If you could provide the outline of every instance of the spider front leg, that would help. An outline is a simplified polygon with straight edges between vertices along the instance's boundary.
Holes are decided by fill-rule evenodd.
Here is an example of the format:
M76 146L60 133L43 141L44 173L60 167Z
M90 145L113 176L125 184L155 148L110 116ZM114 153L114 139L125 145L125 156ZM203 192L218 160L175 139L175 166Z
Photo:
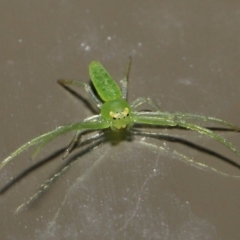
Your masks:
M165 118L171 117L171 118L176 120L177 121L201 121L210 123L214 123L225 126L229 127L231 129L239 132L240 130L240 128L237 126L229 122L217 118L200 115L195 114L181 113L176 113L162 112L159 111L155 112L139 112L139 115L147 115L153 117L167 117Z
M240 153L233 145L233 144L223 137L206 128L202 127L198 125L193 124L189 123L181 122L176 124L178 125L178 126L195 131L200 133L201 134L207 135L207 136L212 138L216 140L227 147L228 148L238 156L240 157Z
M194 131L212 138L216 140L228 148L238 156L240 157L240 153L233 145L233 144L223 137L206 128L202 127L198 125L194 124L188 122L175 119L174 118L174 114L163 115L155 113L151 116L148 112L144 113L145 112L132 112L132 117L134 122L138 124L155 125L155 126L164 127L180 127Z
M69 132L72 131L82 131L80 132L88 131L103 130L101 129L109 128L110 126L108 122L103 120L99 118L97 118L98 115L87 119L92 119L92 121L89 121L74 123L64 126L57 127L57 128L51 131L41 135L29 141L21 146L13 152L0 163L0 169L1 169L8 163L17 156L25 150L32 146L37 145L37 152L39 152L46 144L55 139L59 136Z

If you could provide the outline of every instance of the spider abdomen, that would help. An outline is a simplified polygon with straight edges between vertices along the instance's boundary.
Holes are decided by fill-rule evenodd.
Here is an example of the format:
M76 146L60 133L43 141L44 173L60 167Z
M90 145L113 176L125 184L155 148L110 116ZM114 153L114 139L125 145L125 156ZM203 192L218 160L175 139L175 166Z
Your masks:
M118 85L112 78L108 72L106 70L99 62L94 61L90 64L89 69L89 71L91 79L96 90L101 99L106 102L109 101L111 101L122 97L122 93Z

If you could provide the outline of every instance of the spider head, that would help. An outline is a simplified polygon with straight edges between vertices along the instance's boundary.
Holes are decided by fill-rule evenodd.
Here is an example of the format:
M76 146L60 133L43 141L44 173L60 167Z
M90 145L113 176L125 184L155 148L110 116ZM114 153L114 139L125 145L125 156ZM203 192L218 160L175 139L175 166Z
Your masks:
M131 119L130 114L131 116L131 110L130 106L126 100L122 99L118 99L116 100L105 102L102 106L101 111L101 115L104 119L110 123L112 130L118 130L125 127L132 122Z

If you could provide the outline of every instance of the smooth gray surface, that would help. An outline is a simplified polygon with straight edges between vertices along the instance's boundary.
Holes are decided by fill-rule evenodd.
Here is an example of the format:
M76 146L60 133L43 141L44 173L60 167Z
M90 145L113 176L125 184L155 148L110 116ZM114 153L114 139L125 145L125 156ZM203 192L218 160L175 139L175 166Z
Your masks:
M71 122L80 121L93 113L84 104L56 84L57 79L74 78L89 81L87 65L93 60L101 61L116 80L121 78L128 54L133 56L133 64L130 79L129 100L133 100L140 96L151 97L163 110L196 113L221 118L240 125L239 105L240 83L239 79L240 5L239 1L133 1L24 1L12 2L4 0L1 4L0 63L1 89L0 114L1 118L0 131L1 160L16 148L35 136ZM213 140L188 131L172 130L158 130L173 135L219 154L218 158L190 146L178 142L172 143L163 140L138 137L132 142L124 141L114 146L107 142L93 151L89 151L71 165L52 186L33 203L18 214L14 214L15 209L38 191L41 184L59 171L65 164L59 155L24 176L0 196L0 239L105 239L202 239L239 239L240 205L240 179L231 176L240 174L240 170L223 161L220 156L224 156L232 161L240 162L238 157ZM36 159L30 160L31 151L24 153L0 171L0 179L2 188L33 165L44 160L53 153L64 148L71 139L71 134L60 138L44 149ZM216 169L229 175L225 176L211 170L204 170L183 161L184 156ZM228 139L240 150L239 134L232 132L220 132ZM77 89L80 94L87 98L83 89ZM72 154L75 156L82 149L78 149Z

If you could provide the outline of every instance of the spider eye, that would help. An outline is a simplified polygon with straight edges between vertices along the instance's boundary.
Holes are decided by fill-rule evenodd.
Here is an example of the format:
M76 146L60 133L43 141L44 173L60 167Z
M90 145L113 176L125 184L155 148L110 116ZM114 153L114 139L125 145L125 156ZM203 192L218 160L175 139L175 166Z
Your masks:
M110 110L109 115L113 120L117 120L117 119L119 120L129 116L129 108L123 108L125 109L121 111L117 111L115 112L111 111Z

